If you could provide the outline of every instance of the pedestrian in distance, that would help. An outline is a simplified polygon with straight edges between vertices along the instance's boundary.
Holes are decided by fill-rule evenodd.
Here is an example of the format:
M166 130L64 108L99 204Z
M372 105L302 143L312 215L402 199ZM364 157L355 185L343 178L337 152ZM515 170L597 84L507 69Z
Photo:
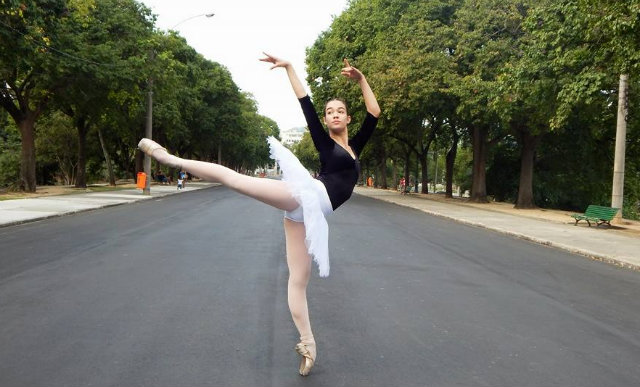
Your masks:
M316 344L311 327L306 292L311 273L312 259L317 263L320 277L329 276L328 229L326 217L349 199L357 182L360 172L359 156L375 128L381 111L374 94L362 72L353 66L345 59L341 74L347 78L357 82L361 89L367 112L359 132L349 140L347 125L352 122L345 101L337 98L327 101L324 107L323 120L328 128L328 134L324 129L311 101L290 62L266 54L259 60L272 64L271 69L281 68L285 70L292 88L301 105L314 144L319 153L321 165L320 173L316 180L297 159L294 154L273 137L268 138L271 157L279 163L283 173L282 180L268 179L246 176L218 164L179 158L168 153L166 149L149 139L142 139L138 145L141 150L162 164L182 170L208 181L221 183L236 191L284 211L284 226L286 242L286 258L289 271L288 288L288 303L292 318L300 336L300 341L294 348L300 356L299 373L304 376L308 375L316 360L317 354Z
M183 180L182 181L182 187L180 188L184 188L186 185L187 173L184 171L180 171L179 174L179 179Z
M169 181L166 175L160 170L158 170L156 174L157 181L163 184L165 184L165 183L169 184Z

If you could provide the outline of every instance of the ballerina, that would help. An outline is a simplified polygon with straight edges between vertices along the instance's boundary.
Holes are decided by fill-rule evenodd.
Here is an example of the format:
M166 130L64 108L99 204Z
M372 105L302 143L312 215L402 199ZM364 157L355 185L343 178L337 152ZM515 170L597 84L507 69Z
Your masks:
M358 157L375 128L380 111L376 98L361 71L350 65L346 59L341 74L359 83L364 98L367 114L359 132L349 140L347 126L351 122L346 103L340 99L332 99L325 104L324 121L330 132L325 132L310 100L291 63L266 54L261 60L272 64L271 69L284 68L296 96L299 100L315 146L320 155L321 170L317 179L313 178L292 153L273 137L268 138L271 157L278 161L283 172L282 181L246 176L218 164L179 158L168 153L165 148L149 139L142 139L138 145L139 149L162 164L188 172L205 180L220 183L238 192L285 211L284 220L287 265L289 270L288 289L288 305L295 325L300 335L300 341L294 348L301 357L298 373L307 376L317 360L317 349L310 322L306 292L311 272L311 257L317 263L320 277L329 276L328 229L326 217L346 201L351 195L359 176L360 168Z

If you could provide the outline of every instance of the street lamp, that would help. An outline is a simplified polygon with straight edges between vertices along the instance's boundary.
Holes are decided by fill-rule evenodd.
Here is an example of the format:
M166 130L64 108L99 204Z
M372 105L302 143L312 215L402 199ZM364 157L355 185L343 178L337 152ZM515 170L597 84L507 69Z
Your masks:
M192 16L185 19L184 19L176 24L172 27L171 26L170 30L175 30L176 27L181 24L189 20L203 16L209 18L213 17L216 14L212 13L204 13L206 14L201 14Z
M148 81L147 109L147 113L145 131L145 137L151 139L152 139L152 114L153 102L152 98L153 92L153 78L150 77ZM151 163L151 157L145 153L143 166L145 174L147 175L145 188L143 190L143 195L150 195ZM214 16L214 13L207 13L203 14L195 15L182 20L169 29L174 30L177 26L187 21L195 18L204 16L210 18ZM152 61L153 59L154 55L152 51L150 55Z

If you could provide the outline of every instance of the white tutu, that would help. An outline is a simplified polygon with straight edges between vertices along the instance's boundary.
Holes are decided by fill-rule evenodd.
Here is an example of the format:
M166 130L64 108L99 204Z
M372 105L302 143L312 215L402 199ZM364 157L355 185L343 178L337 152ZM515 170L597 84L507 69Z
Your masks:
M308 171L290 150L285 147L275 138L271 136L267 138L270 148L270 156L279 163L285 181L292 195L302 208L306 235L305 242L309 253L317 264L320 276L326 278L329 274L330 268L328 250L328 226L325 215L332 212L331 204L323 184L312 177Z

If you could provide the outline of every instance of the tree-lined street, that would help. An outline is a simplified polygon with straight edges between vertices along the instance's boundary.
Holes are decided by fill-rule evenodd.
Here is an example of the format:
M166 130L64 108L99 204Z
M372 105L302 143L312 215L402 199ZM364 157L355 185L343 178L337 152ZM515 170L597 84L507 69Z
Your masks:
M306 19L290 16L282 1L267 5L295 20L275 23L258 7L244 7L241 18L213 9L195 12L167 30L158 29L152 7L140 0L1 0L0 11L0 386L407 386L640 386L640 244L628 230L640 216L640 0L539 0L351 0L306 47L306 85L293 88L298 97L308 92L321 118L328 98L346 98L350 139L357 133L373 98L361 86L370 85L380 105L368 113L381 113L376 129L359 156L357 194L329 218L331 277L319 279L315 266L307 297L319 356L311 374L304 379L298 375L297 334L312 349L310 329L295 329L287 302L287 277L282 212L220 186L209 186L190 175L179 188L172 180L190 163L145 164L147 188L154 179L154 193L134 190L145 157L136 147L142 137L150 137L175 156L220 164L242 174L271 178L278 174L265 139L292 128L279 128L274 118L259 114L260 101L236 82L241 75L197 51L175 27L200 16L234 19L234 28L267 36L276 30L297 36ZM572 226L569 215L595 204L618 216L608 227ZM290 149L312 175L321 172L318 153L308 132ZM346 62L368 74L356 84L339 75ZM558 222L528 217L525 212L566 212ZM64 187L70 195L42 198L44 186ZM349 150L344 124L330 134ZM425 198L439 198L438 210L426 215ZM206 37L236 42L231 30ZM491 214L494 205L507 205L513 214ZM290 44L284 38L263 48L268 51ZM260 76L278 77L266 64ZM274 25L257 28L256 17Z
M338 96L349 101L352 136L366 113L357 86L343 82L339 75L344 58L365 72L382 110L378 129L360 156L364 181L371 177L376 187L397 187L401 176L414 191L444 191L448 197L467 192L473 202L505 201L522 210L536 207L583 211L591 204L619 208L624 219L640 219L640 135L638 118L640 66L640 0L571 0L526 2L515 0L360 0L345 2L345 8L306 47L306 81L318 112L328 98ZM152 137L177 156L216 162L248 174L270 163L265 137L295 128L278 128L275 117L263 116L250 90L241 90L236 80L244 75L198 53L177 30L159 30L151 8L137 0L50 0L6 0L0 8L0 190L35 192L38 185L62 184L84 187L92 183L136 178L142 167L142 156L135 148L141 137ZM307 168L318 171L318 157L308 135L293 150ZM265 16L250 14L235 23L240 30L253 31L252 18ZM146 174L178 175L173 168L156 166ZM174 25L209 15L209 10L200 10ZM288 46L289 36L263 47ZM275 77L264 67L263 77ZM248 55L239 43L237 52ZM272 9L285 6L279 1Z
M330 218L331 277L321 280L315 273L309 289L312 320L319 345L318 363L312 375L304 380L296 374L297 357L292 348L297 337L286 304L286 272L281 212L219 187L2 229L0 247L4 253L0 267L0 385L196 385L401 385L539 385L626 386L640 383L640 355L638 273L479 229L425 215L420 212L357 196Z

